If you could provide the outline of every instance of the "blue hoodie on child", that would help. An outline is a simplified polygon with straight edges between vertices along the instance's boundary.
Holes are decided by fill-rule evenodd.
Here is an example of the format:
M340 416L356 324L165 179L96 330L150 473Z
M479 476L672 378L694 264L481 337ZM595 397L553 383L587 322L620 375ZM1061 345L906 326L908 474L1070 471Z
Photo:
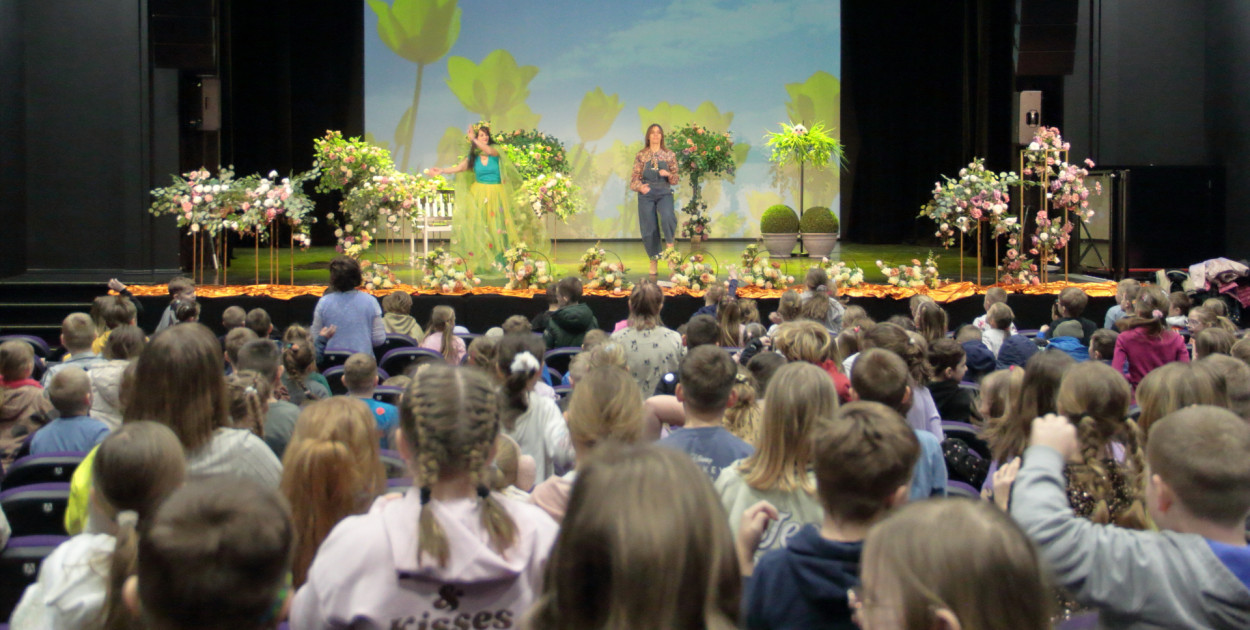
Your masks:
M746 627L754 629L819 628L855 630L846 590L858 586L863 542L836 542L822 538L816 525L807 525L789 539L786 547L769 552L760 558L744 589L743 607Z

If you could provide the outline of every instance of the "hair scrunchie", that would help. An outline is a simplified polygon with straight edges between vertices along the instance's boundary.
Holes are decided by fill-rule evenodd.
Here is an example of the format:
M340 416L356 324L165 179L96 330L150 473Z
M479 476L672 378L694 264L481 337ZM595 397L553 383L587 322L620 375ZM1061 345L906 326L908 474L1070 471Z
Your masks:
M139 516L136 511L130 510L124 510L119 512L116 518L116 522L119 528L129 527L133 528L137 526Z
M1164 315L1163 314L1160 310L1157 309L1152 311L1152 317L1155 319L1163 319Z
M538 370L541 366L536 357L528 351L523 351L515 356L510 366L510 373L527 373Z
M487 486L483 484L477 487L477 493L478 497L482 499L486 499L490 496L491 492Z
M428 504L431 499L432 493L430 486L424 486L420 488L420 503L423 505Z

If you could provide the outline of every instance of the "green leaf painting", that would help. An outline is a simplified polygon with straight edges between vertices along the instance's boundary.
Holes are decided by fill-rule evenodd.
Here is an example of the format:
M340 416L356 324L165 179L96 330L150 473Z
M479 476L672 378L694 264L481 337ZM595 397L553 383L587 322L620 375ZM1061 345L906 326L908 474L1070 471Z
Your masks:
M606 95L601 87L597 87L592 91L586 93L579 107L577 121L578 133L584 143L594 142L605 136L624 106L617 94Z
M536 126L540 117L532 112L525 103L529 95L529 84L538 72L537 66L519 66L512 54L505 50L495 50L487 55L479 65L466 58L455 56L448 59L448 74L447 85L467 110L478 114L492 123L493 129L504 130L530 128Z
M411 105L405 112L397 126L395 136L395 149L403 148L400 170L408 170L425 66L435 62L446 55L459 36L461 24L461 11L456 0L394 0L393 4L388 4L383 0L368 0L368 4L378 18L378 34L383 43L397 55L417 65L416 81Z

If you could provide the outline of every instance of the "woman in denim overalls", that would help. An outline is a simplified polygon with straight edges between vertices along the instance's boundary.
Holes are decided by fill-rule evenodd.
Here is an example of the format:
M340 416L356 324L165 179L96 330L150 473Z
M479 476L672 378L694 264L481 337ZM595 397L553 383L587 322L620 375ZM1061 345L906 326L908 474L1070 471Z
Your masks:
M671 186L679 182L675 153L664 146L664 131L659 124L651 124L647 130L644 149L637 153L630 182L630 189L638 193L639 224L645 248L650 261L650 276L656 276L658 271L658 257L661 251L660 242L661 230L668 247L673 247L676 222Z

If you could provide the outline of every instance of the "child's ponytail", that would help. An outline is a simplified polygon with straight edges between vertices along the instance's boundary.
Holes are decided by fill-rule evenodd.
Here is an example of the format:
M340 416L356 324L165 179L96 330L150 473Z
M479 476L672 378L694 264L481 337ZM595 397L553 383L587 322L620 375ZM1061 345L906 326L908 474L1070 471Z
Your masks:
M104 630L125 630L134 626L135 620L122 598L123 588L127 579L136 572L138 547L138 513L127 509L116 516L117 530L114 549L110 558L105 601L102 612Z
M502 375L503 385L500 392L501 402L501 423L509 431L514 430L517 419L528 410L528 397L530 381L542 368L539 358L542 354L537 339L527 334L516 334L507 336L500 342L496 357L496 369L498 374Z
M455 312L450 306L444 305L435 306L431 314L429 329L429 334L441 333L440 353L449 361L451 356L454 352L454 344Z
M813 294L800 305L799 317L813 320L823 324L829 319L830 312L833 308L830 302L831 291L830 286L831 282L826 271L819 267L813 267L806 273L805 284L808 290Z
M245 370L235 373L227 378L227 390L230 416L234 427L250 430L258 437L264 438L264 423L267 412L267 406L272 387L270 381L258 372Z

